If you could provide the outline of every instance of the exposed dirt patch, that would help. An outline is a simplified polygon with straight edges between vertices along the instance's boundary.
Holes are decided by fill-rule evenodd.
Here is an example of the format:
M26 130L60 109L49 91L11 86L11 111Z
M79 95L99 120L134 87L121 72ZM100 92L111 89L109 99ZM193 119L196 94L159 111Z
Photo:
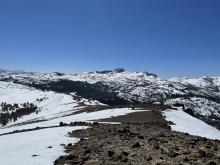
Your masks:
M154 125L167 126L167 123L169 123L165 120L160 111L154 110L148 110L150 111L137 112L131 113L126 115L115 117L110 118L101 120L99 121L106 122L113 122L130 123L136 123L143 124Z
M139 108L141 109L155 111L162 111L166 109L171 108L171 107L165 105L161 105L147 104L139 104L135 105L119 105L115 106L103 105L88 105L90 106L83 105L86 106L77 111L71 114L71 115L76 114L82 113L85 112L89 113L92 112L99 111L107 109L124 108L131 108L135 109Z
M74 112L71 114L69 115L74 115L86 112L88 113L93 112L99 111L107 109L108 109L112 108L110 106L100 105L88 105L90 106L86 106L75 112Z

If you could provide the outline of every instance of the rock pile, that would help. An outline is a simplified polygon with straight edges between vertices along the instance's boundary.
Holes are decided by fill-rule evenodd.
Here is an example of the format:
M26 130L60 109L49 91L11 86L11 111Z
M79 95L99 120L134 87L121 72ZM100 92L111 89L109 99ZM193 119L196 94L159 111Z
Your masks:
M168 129L142 124L137 124L108 125L100 124L98 125L94 125L91 129L75 131L69 134L72 136L81 138L80 142L73 146L67 145L65 148L68 155L62 156L54 162L56 165L71 164L79 164L96 165L107 164L116 165L120 164L143 165L149 164L158 165L170 165L179 164L183 165L194 164L199 164L216 165L220 163L220 141L203 138L182 133L174 132Z

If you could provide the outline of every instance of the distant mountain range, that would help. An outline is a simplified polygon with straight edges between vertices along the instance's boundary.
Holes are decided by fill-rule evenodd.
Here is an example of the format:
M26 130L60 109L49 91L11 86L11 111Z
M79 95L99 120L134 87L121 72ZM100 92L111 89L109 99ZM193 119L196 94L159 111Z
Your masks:
M121 68L113 70L108 70L92 72L88 72L79 74L67 74L55 72L53 73L42 73L18 71L14 71L0 70L0 81L11 82L36 88L37 89L58 92L67 94L70 93L74 93L82 98L96 100L102 103L110 105L141 104L159 104L183 106L186 112L190 113L192 115L197 117L210 124L220 128L220 77L204 77L196 79L197 78L172 78L168 80L165 80L154 74L146 72L130 72Z

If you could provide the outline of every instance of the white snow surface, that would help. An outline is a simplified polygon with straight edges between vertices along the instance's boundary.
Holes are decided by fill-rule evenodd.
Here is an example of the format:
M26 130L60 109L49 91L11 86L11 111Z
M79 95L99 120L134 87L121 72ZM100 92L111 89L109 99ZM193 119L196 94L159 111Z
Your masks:
M37 113L33 113L29 115L22 116L22 117L17 119L17 121L13 122L12 121L7 124L8 126L11 125L17 124L23 122L28 122L40 120L47 120L64 116L76 111L80 109L80 107L77 107L80 102L85 102L86 105L104 105L96 101L90 101L86 99L83 98L79 101L74 100L72 95L70 93L69 95L50 91L43 91L28 87L24 85L21 85L10 82L6 82L0 81L0 104L1 102L5 102L8 104L13 104L15 103L22 104L27 102L35 104L41 110ZM43 99L43 101L39 101L36 99ZM1 113L1 108L0 111Z
M189 99L179 98L167 100L166 104L171 106L176 103L179 103L184 104L184 105L186 109L188 108L193 109L194 113L197 114L204 116L209 116L213 114L220 117L220 104L207 99L196 97L192 97Z
M67 137L67 133L76 130L81 129L85 129L88 127L79 127L64 127L45 129L34 131L26 132L4 136L0 136L0 161L2 165L52 165L53 163L59 156L64 155L64 148L59 144L77 143L80 139ZM34 158L33 155L38 155ZM53 148L48 148L50 146Z
M220 131L215 128L196 118L195 118L181 110L182 109L177 109L179 110L166 110L164 113L165 116L167 121L171 121L176 125L171 125L172 130L180 132L189 133L189 134L198 136L205 137L211 139L216 139L220 140Z
M169 81L182 83L183 84L189 84L194 85L200 87L211 87L215 86L219 88L220 90L220 77L209 77L203 76L205 77L197 78L185 78L187 77L182 78L174 77L169 79Z

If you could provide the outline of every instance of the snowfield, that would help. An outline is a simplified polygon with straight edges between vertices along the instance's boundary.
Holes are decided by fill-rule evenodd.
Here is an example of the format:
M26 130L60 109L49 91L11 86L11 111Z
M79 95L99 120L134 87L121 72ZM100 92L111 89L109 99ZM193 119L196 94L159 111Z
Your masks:
M198 87L214 88L218 88L220 91L220 77L209 77L203 76L205 77L197 78L180 78L174 77L170 79L169 80L169 81L188 84L194 85Z
M0 161L2 165L52 165L55 160L60 156L64 154L64 148L60 144L77 143L80 139L67 137L67 133L76 130L81 129L85 129L88 127L60 127L56 128L44 129L35 131L25 132L17 134L13 134L5 136L0 136L0 147L1 145L0 153Z
M220 104L210 100L202 98L196 97L191 97L190 99L186 99L182 98L171 99L166 102L166 104L171 105L171 106L176 103L179 103L184 105L186 109L188 108L193 109L194 113L197 114L204 116L208 116L212 115L212 114L220 117Z
M9 104L13 104L15 103L22 104L26 102L29 102L34 104L37 105L40 110L41 111L37 114L35 113L30 115L24 116L20 119L18 119L17 123L21 122L22 121L26 121L36 119L46 119L54 117L59 114L71 110L78 105L71 95L61 94L62 93L57 93L50 91L42 91L27 87L27 86L17 84L10 82L4 82L0 81L0 102L5 102ZM42 101L38 101L38 99L42 99Z
M86 105L104 105L96 101L90 101L86 99L77 100L77 101L73 99L74 93L73 95L69 94L70 95L60 93L56 93L51 91L43 91L32 88L22 85L17 84L10 82L6 82L0 81L0 104L1 102L5 102L8 104L13 104L15 103L22 104L27 102L32 103L38 107L40 111L37 113L33 113L29 115L22 116L22 117L17 119L17 121L13 122L12 121L7 124L7 126L18 124L25 122L31 122L41 120L48 120L68 115L80 109L78 106L80 102L85 102ZM39 99L43 99L41 100L39 102ZM1 113L1 108L0 111Z
M172 130L180 132L188 133L192 135L195 135L212 139L216 139L220 140L220 131L213 127L196 118L195 118L181 110L182 109L177 109L179 110L166 110L164 113L165 116L167 121L171 121L176 125L171 125Z

